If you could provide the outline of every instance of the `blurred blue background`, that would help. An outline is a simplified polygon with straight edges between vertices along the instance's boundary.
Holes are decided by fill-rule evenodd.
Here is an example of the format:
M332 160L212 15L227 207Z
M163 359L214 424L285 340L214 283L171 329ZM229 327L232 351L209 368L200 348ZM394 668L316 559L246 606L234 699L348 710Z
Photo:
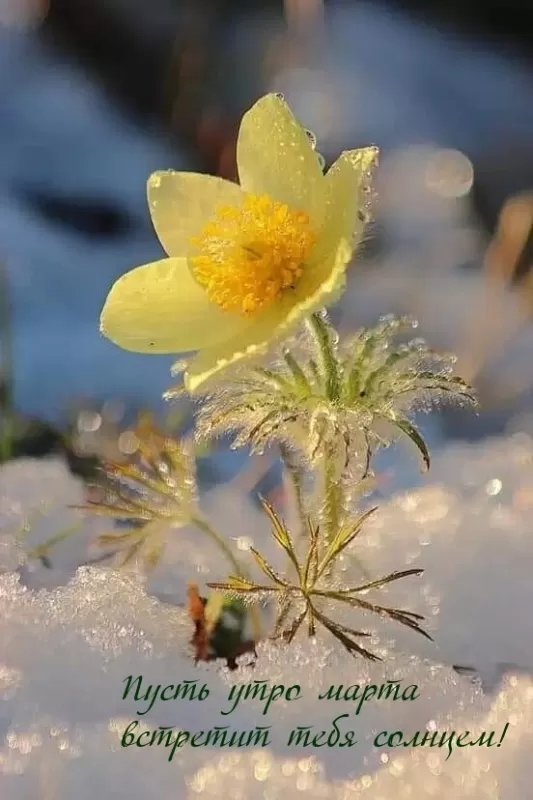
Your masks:
M98 315L112 281L131 267L160 257L161 250L150 224L144 188L149 173L160 168L191 169L234 177L234 138L242 112L267 90L282 91L306 126L318 136L318 148L330 163L340 150L374 142L382 151L378 188L380 200L367 242L353 271L339 318L345 329L372 322L383 312L411 313L420 318L422 334L436 347L453 348L486 402L479 417L447 413L426 429L434 445L447 436L482 436L510 425L530 427L532 369L528 281L516 282L516 270L528 279L531 261L525 233L515 247L500 248L497 268L486 256L501 208L510 199L533 188L533 69L530 48L532 11L523 5L426 2L394 3L311 0L181 0L0 0L0 255L9 304L2 321L4 385L8 381L16 413L62 426L72 406L98 408L113 399L115 419L139 406L162 408L161 393L169 385L170 358L145 357L121 351L99 336ZM102 419L99 411L77 423L80 430L95 431ZM495 270L499 277L494 285L487 279Z

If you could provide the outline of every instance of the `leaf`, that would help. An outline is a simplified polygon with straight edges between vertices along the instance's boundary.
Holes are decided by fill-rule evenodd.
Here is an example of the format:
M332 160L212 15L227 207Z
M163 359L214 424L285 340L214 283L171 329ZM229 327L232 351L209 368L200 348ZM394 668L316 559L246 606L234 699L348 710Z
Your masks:
M346 597L345 601L353 606L362 608L383 617L387 617L406 626L417 632L429 640L433 641L432 637L418 624L417 620L424 620L422 616L413 612L405 611L398 609L381 606L371 603L355 597Z
M322 559L318 568L317 580L321 576L330 564L353 540L359 533L364 523L378 508L374 507L365 512L355 521L348 522L340 528L328 547L325 554Z
M271 427L265 427L256 438L254 445L255 447L260 446L273 436L277 430L288 423L297 421L299 417L299 414L286 410L281 410L277 413L277 417L274 423L269 426Z
M353 639L349 638L348 634L364 637L370 636L367 633L354 631L330 620L315 609L314 610L315 616L321 622L324 627L332 633L334 637L338 639L345 648L351 654L356 653L371 661L381 661L382 659L356 643Z
M302 623L307 613L307 607L301 614L297 616L288 630L282 632L281 636L284 641L288 644L292 642Z
M318 574L318 553L319 531L319 526L313 524L310 518L307 518L307 523L309 535L309 543L307 555L303 571L303 583L304 587L313 586L316 582Z
M383 339L383 334L382 325L369 331L362 331L360 340L357 346L355 353L345 365L345 379L344 386L345 402L352 404L357 398L363 387L363 383L366 379L364 372L364 366L371 361L375 348Z
M106 469L125 480L129 479L144 487L155 492L167 495L171 497L175 497L175 488L169 487L167 482L151 477L149 473L140 469L137 464L119 464L112 463L104 465Z
M313 314L306 322L315 346L315 358L319 366L321 381L326 397L330 400L338 400L340 395L340 384L339 365L333 335L333 330L330 324L318 314Z
M28 552L28 557L40 559L46 558L47 554L54 546L67 539L75 533L79 531L81 527L81 522L75 522L54 534L45 541Z
M273 569L270 566L264 557L254 548L250 546L250 551L251 551L260 569L277 585L287 587L287 582L277 575Z
M133 529L133 530L120 534L118 533L102 534L97 537L96 542L99 546L117 546L128 543L130 541L139 537L144 537L144 530Z
M294 382L295 388L300 394L305 395L311 394L312 390L308 379L303 369L291 353L290 351L286 350L283 354L284 360L290 372Z
M157 566L161 558L163 551L163 547L164 547L162 543L158 543L149 549L145 556L144 561L145 565L148 569L150 571L154 570Z
M262 505L271 522L272 528L272 535L278 543L285 551L294 565L300 580L301 580L301 570L294 548L293 544L287 529L283 521L279 518L271 505L261 496L259 496Z
M255 584L242 578L230 576L226 582L210 582L206 584L209 588L226 592L239 594L268 593L275 593L281 590L271 585L263 585Z
M290 594L286 594L279 598L279 604L277 617L272 638L276 639L280 636L287 617L290 612L292 604Z
M83 511L110 517L117 519L127 520L131 518L138 519L151 520L151 515L146 511L140 512L138 508L122 506L115 504L106 505L105 503L90 502L85 505L70 505L66 507L76 510Z
M127 550L123 559L117 559L117 565L122 568L128 565L139 555L141 550L144 543L144 538L141 538L136 542Z
M418 449L422 456L426 471L430 469L430 455L426 445L422 437L414 425L407 420L391 415L390 421L408 437Z
M276 372L261 367L257 367L252 370L254 375L268 388L285 393L292 394L292 386L289 380Z
M377 369L370 373L365 383L365 390L367 395L371 393L374 389L378 387L381 380L385 378L391 379L391 371L395 365L404 360L413 356L413 351L407 348L402 349L398 349L389 354L381 366Z
M249 434L249 439L251 443L259 432L260 433L262 427L268 423L272 419L274 419L279 416L279 412L278 408L268 412L251 430Z
M464 380L458 376L438 375L440 374L430 371L416 373L399 375L398 381L407 381L407 386L394 392L395 396L419 391L423 389L427 391L436 391L447 392L458 397L464 397L473 403L477 405L477 400L474 389Z
M210 594L205 605L204 612L206 629L209 635L213 631L223 611L226 599L225 595L221 592L214 591Z
M418 576L424 573L424 569L408 569L410 570L396 571L384 577L359 586L354 588L342 589L335 592L335 596L339 599L343 596L370 590L370 589L379 588L391 582L402 579L402 578L414 575Z

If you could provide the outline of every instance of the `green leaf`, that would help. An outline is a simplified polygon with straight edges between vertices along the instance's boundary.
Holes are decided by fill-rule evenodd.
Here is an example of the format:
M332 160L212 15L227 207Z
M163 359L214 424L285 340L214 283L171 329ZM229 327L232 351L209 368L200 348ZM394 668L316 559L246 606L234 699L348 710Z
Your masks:
M255 367L252 371L255 376L267 387L271 390L280 391L283 393L293 394L293 387L290 381L285 377L271 370L261 367Z
M330 564L353 540L359 533L364 523L378 508L374 507L365 512L356 520L345 523L337 532L327 549L319 565L317 578L320 578Z
M141 550L144 543L144 537L142 537L129 548L126 552L122 560L118 559L118 566L123 568L128 565L139 555Z
M320 373L321 381L324 387L326 397L331 400L338 400L340 395L340 385L339 364L337 359L336 348L334 343L332 326L323 318L318 314L313 314L307 321L307 326L315 346L315 354Z
M303 571L303 584L306 588L315 585L318 574L318 556L319 526L313 524L310 518L307 518L307 524L309 536L309 542L307 555Z
M263 556L254 548L250 546L250 550L254 557L256 562L261 570L277 585L286 587L288 586L287 582L280 577L276 573Z
M252 429L250 432L249 437L250 442L252 442L256 436L261 430L263 426L267 424L270 420L274 419L279 416L280 412L278 408L275 408L267 413Z
M69 538L75 533L79 531L82 525L81 520L80 522L76 522L57 532L50 537L43 543L37 546L28 552L28 557L40 559L47 555L50 550L56 545Z
M288 531L283 521L279 518L271 505L260 495L260 500L263 507L270 520L272 527L272 535L278 543L286 552L296 569L299 578L301 581L301 570L294 548L293 544Z
M381 661L382 659L361 646L349 636L355 636L366 637L370 635L366 633L354 631L330 620L315 609L314 610L315 616L327 630L329 630L332 634L345 648L352 655L355 653L362 656L368 660L373 661Z
M418 576L424 573L424 569L408 569L410 570L396 571L381 578L359 586L354 588L338 590L335 596L341 596L358 593L372 589L381 587L391 582L413 575Z
M129 532L104 534L98 536L96 540L97 544L101 546L118 546L129 543L132 539L145 538L144 531L143 529L133 529Z
M282 595L279 599L279 604L275 627L272 638L276 639L280 636L284 625L292 606L292 599L289 593Z
M147 511L140 512L138 508L124 504L125 505L112 504L108 505L104 503L89 502L87 505L72 505L66 506L71 509L82 511L105 516L121 520L136 519L149 521L152 517Z
M382 606L368 602L356 597L346 597L345 602L354 607L358 607L376 614L382 617L387 617L413 630L433 642L432 637L419 625L418 620L424 620L422 616L413 612Z
M288 644L292 642L301 625L304 620L307 613L307 607L301 614L297 616L291 625L290 628L285 631L283 631L281 635L284 641Z
M288 423L298 420L298 414L283 408L277 410L272 418L274 422L265 418L261 421L260 425L264 428L255 434L253 445L256 447L261 445L274 435L277 430ZM269 421L273 423L268 427L267 425ZM250 435L250 440L253 438Z
M366 380L365 366L370 363L376 347L383 339L383 334L382 325L376 328L368 331L362 331L360 340L353 355L346 361L344 369L345 374L344 381L344 398L346 403L351 404L356 400L360 393Z
M144 558L144 562L146 567L150 571L154 570L157 566L161 558L163 551L164 547L162 543L159 543L150 548L146 554Z
M406 349L398 349L389 354L381 366L377 369L370 373L366 381L365 389L367 394L370 394L374 389L378 388L381 381L388 378L390 380L391 376L390 374L395 365L404 360L413 356L413 351Z
M412 423L405 419L399 418L392 414L389 420L391 422L410 439L421 453L426 472L430 467L430 455L427 447L421 435Z
M210 594L207 600L204 610L206 625L209 632L214 629L222 613L227 599L224 593L215 591Z
M270 585L260 585L236 576L230 576L226 582L210 582L206 584L209 588L220 591L240 594L265 593L271 592L274 593L279 591L279 589Z
M295 387L300 394L307 395L311 393L311 387L308 379L303 369L291 353L290 351L286 350L283 354L284 360L289 370L294 381Z

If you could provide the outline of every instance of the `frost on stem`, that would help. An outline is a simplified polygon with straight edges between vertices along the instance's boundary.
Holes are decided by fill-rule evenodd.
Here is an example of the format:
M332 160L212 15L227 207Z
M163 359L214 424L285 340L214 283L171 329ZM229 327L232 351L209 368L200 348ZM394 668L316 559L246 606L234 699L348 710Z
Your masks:
M277 615L273 637L291 643L302 626L306 626L309 637L314 637L319 626L330 632L350 654L362 656L370 660L379 660L379 657L358 643L358 639L370 637L369 633L352 629L330 618L330 607L336 603L365 611L369 611L398 622L431 639L419 624L424 617L412 612L379 605L362 598L368 591L379 588L404 577L422 574L423 570L415 569L394 572L375 580L370 580L356 587L336 586L331 579L331 568L335 561L358 535L365 521L376 509L371 509L357 518L349 520L337 529L329 541L322 539L318 526L308 517L307 550L303 559L299 558L290 534L284 522L269 504L263 501L263 506L271 522L272 536L287 555L295 576L293 580L279 574L274 570L258 550L250 548L258 566L269 582L262 585L238 576L230 576L227 581L220 583L208 583L208 587L252 600L261 600L274 597L277 604Z
M373 328L361 330L342 344L324 312L311 316L294 343L277 354L268 368L256 366L237 370L232 379L223 382L203 396L204 403L199 412L197 432L200 438L206 440L233 433L233 447L250 446L255 453L274 443L300 453L308 467L314 468L334 455L332 479L362 479L368 474L372 453L398 436L408 438L419 451L425 468L429 467L430 457L424 441L409 417L412 411L428 411L435 402L476 403L473 392L466 382L452 374L454 358L436 354L420 339L415 338L404 344L394 344L395 337L417 326L411 319L385 317Z

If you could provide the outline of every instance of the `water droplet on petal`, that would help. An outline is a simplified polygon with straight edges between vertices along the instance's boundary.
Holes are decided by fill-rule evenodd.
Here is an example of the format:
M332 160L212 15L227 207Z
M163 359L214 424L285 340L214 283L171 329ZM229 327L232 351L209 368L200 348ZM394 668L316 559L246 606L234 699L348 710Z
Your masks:
M315 150L317 143L317 138L313 132L307 129L306 128L306 133L312 147L314 151Z

